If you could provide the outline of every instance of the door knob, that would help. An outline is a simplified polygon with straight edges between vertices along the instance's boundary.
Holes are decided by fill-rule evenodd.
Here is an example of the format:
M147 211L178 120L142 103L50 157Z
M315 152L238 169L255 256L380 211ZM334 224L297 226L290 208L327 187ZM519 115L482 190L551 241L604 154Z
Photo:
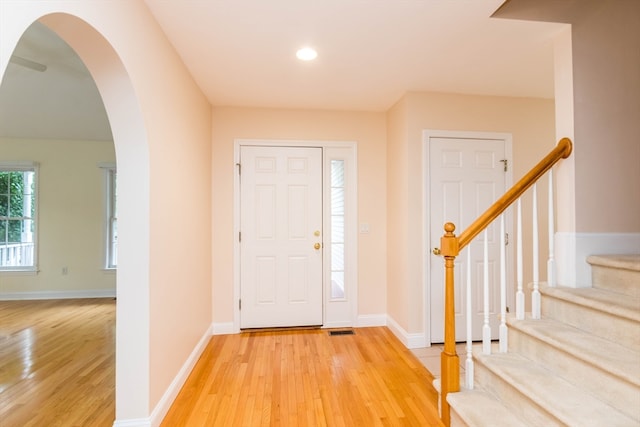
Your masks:
M321 244L319 243L315 243L314 245L314 249L319 250L321 248Z
M432 252L433 252L434 255L441 255L441 253L440 249L436 247L437 248L434 248Z

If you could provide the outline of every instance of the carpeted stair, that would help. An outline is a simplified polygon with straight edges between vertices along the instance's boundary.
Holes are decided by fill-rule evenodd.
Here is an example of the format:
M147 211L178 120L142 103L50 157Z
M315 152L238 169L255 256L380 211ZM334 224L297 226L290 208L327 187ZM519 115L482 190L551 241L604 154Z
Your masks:
M452 426L487 427L511 426L640 427L640 256L592 256L587 259L592 267L593 288L542 287L542 320L508 318L509 346L507 353L482 354L482 346L474 346L475 376L475 389L448 394Z

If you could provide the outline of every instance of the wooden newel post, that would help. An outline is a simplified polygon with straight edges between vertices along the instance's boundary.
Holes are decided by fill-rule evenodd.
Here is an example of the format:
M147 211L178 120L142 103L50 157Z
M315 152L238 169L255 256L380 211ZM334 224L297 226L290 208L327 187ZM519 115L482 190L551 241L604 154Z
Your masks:
M460 368L458 355L456 354L455 337L454 277L454 262L459 253L459 242L454 233L455 227L454 223L446 223L444 226L445 233L441 239L440 253L445 258L445 290L444 349L441 355L441 416L442 420L446 426L450 426L450 409L447 399L448 392L458 392L460 389Z

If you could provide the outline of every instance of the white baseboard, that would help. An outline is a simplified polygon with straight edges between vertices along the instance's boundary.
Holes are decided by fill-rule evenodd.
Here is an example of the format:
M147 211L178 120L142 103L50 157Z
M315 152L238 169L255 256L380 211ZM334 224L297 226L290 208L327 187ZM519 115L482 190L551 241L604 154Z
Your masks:
M234 334L240 332L236 330L235 330L233 322L226 322L222 323L213 323L212 328L212 335L219 335Z
M95 298L116 298L116 289L97 289L95 290L58 290L38 291L16 292L0 292L0 300L6 301L11 300L38 300L61 299L72 299Z
M387 326L387 314L372 314L370 315L361 315L357 316L356 327L370 327Z
M555 236L556 262L557 275L556 283L561 286L578 287L590 287L592 283L591 267L586 261L587 257L591 255L614 254L638 254L640 250L640 233L578 233L558 232Z
M391 317L387 315L387 326L398 339L409 349L422 348L427 346L425 334L423 333L414 333L410 334L403 328Z
M165 392L160 400L151 413L150 420L150 426L155 427L159 426L164 418L194 367L210 340L212 334L213 324L205 332L178 373Z
M117 420L113 422L113 427L150 427L151 423L150 418L142 418L140 419L123 420L121 421Z

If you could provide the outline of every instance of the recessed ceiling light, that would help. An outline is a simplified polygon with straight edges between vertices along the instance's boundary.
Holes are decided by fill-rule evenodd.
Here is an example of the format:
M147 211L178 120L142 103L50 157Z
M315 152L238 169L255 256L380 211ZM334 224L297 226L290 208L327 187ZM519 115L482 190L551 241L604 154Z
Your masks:
M304 61L309 61L314 60L317 56L317 52L312 48L308 47L304 47L304 48L299 49L296 53L297 58Z

